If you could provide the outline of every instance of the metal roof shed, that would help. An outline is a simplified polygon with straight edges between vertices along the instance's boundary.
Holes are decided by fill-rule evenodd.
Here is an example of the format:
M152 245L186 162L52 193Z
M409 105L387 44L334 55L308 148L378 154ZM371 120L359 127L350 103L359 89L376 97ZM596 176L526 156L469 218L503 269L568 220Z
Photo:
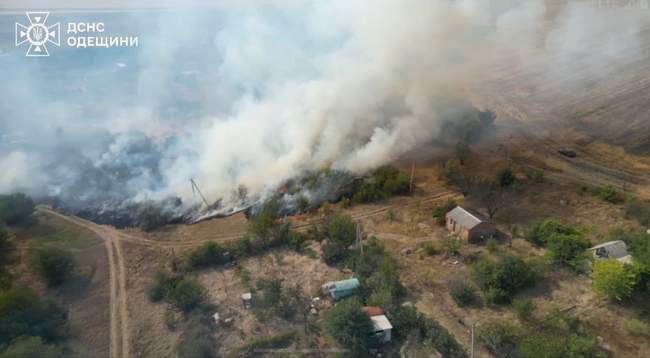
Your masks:
M329 292L331 296L334 300L338 300L350 296L355 293L358 288L360 284L358 279L354 278L349 279L335 282L329 286Z

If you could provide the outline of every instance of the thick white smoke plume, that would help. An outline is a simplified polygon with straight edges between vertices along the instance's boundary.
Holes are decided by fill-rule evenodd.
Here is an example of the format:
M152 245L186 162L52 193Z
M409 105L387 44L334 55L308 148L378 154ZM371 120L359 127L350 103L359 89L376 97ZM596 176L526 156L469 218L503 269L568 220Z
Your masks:
M573 57L584 55L584 42L598 41L594 34L605 34L611 51L590 54L595 72L620 60L616 45L618 40L633 41L640 17L622 19L613 11L601 11L587 1L549 8L545 1L415 0L332 1L310 0L278 0L274 1L236 1L196 5L167 4L164 9L118 15L53 12L58 21L101 21L126 33L137 33L143 46L118 52L62 49L45 62L35 63L19 54L0 57L4 92L0 104L0 192L26 190L37 195L56 195L84 202L126 198L137 201L179 196L187 203L196 203L189 181L193 177L209 200L228 201L234 188L244 185L252 197L260 197L286 180L311 169L334 168L363 174L436 137L441 125L460 116L466 109L465 94L481 86L484 75L505 58L514 64L539 63L544 78L562 75L561 66L571 67ZM542 65L544 57L556 59L557 63ZM3 26L16 19L10 16Z

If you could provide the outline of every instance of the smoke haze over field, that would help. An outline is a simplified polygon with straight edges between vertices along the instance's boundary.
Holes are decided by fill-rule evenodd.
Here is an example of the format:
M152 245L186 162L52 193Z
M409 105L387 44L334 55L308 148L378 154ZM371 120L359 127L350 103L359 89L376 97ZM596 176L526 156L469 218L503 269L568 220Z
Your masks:
M3 46L0 53L0 71L4 91L0 101L0 192L26 191L35 195L58 195L64 200L83 204L117 200L159 200L176 195L188 203L196 203L188 180L193 177L209 200L230 199L232 190L243 184L254 198L263 195L286 180L308 171L329 167L363 174L434 138L444 121L453 121L472 107L463 100L466 92L480 86L484 74L505 58L515 64L528 63L539 67L539 83L572 74L575 59L589 56L587 64L595 79L626 65L626 58L638 48L638 25L648 21L648 14L598 9L589 2L576 2L550 10L544 1L417 0L337 1L278 0L274 1L235 1L197 6L168 3L164 9L130 13L52 12L52 21L103 22L114 33L139 35L141 47L111 50L54 48L49 59L27 59L22 48L13 49L13 23L24 19L19 14L6 15L0 21ZM568 85L580 88L581 78Z

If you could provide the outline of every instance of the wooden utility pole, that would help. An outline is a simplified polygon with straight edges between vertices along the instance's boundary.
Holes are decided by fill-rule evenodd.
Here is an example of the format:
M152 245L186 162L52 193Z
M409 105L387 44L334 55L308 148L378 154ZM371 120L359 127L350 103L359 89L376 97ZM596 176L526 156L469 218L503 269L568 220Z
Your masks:
M202 199L207 208L208 207L210 206L196 183L193 178L190 178L192 189L194 196L198 191L198 193Z
M411 174L410 178L410 182L409 193L411 193L412 195L413 190L414 180L414 176L415 164L413 160L412 165Z

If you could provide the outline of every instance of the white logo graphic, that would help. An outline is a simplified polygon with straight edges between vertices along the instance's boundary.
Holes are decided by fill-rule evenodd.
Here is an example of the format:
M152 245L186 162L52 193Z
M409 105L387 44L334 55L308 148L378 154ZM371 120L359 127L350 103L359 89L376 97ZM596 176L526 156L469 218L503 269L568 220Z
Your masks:
M60 46L60 22L48 27L46 24L49 12L25 12L30 24L26 26L19 23L15 23L15 43L17 47L27 42L30 44L26 54L27 57L45 57L49 55L46 44L50 43L56 46Z

